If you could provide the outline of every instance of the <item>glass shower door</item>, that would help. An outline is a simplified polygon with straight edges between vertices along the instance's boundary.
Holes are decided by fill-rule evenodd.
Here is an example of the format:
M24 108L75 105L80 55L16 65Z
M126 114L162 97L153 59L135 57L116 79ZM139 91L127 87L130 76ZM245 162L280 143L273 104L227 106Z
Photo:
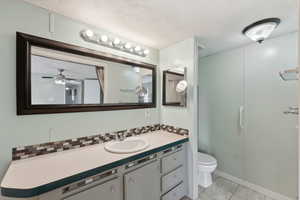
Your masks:
M243 52L238 50L228 52L199 59L199 145L200 151L208 153L216 157L218 164L218 168L225 172L241 178L243 167L243 156L242 129L240 128L239 115L239 109L243 104Z
M298 94L299 90L298 81L285 81L279 76L279 72L297 67L298 43L297 32L267 40L260 44L254 43L244 47L215 54L199 59L199 151L205 152L214 155L218 162L218 170L228 175L239 178L254 185L258 188L262 188L274 194L296 199L297 193L298 165L298 115L286 114L290 106L295 113L294 107L298 107ZM244 111L239 109L244 107Z
M278 193L295 198L297 193L297 172L298 148L297 144L298 138L297 132L298 116L286 114L282 113L290 107L298 107L298 99L297 95L298 89L298 81L285 81L280 78L279 71L297 67L297 34L295 33L280 37L268 40L260 45L255 44L245 47L245 129L243 137L244 159L243 158L244 168L243 179Z

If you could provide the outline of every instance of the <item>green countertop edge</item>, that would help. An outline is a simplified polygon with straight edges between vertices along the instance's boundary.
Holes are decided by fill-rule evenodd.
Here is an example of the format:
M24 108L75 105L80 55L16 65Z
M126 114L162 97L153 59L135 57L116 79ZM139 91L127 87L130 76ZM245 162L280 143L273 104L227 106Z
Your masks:
M118 167L132 161L139 159L148 155L162 151L169 148L189 141L189 137L181 140L159 147L130 157L129 157L106 165L89 170L60 180L43 185L34 188L28 189L9 188L1 187L1 193L2 195L7 197L24 198L34 197L53 190L83 179L97 174L113 168Z

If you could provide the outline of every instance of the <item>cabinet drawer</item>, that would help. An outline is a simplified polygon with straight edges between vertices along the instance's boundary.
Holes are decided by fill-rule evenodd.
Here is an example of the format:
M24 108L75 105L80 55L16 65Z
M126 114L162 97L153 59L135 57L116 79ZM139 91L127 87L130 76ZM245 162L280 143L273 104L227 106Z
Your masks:
M179 200L184 196L184 192L183 183L182 183L176 187L166 194L162 196L161 200Z
M117 200L121 200L121 192L120 187L121 189L120 180L116 178L112 180L111 180L100 185L95 186L86 190L80 192L66 198L63 199L66 200L96 200L100 198L101 199Z
M161 159L163 160L161 162L162 166L162 173L164 174L169 172L173 170L182 165L183 165L183 151L181 150L177 152L167 156Z
M181 167L177 169L166 175L162 177L162 192L164 193L171 189L173 187L177 185L182 181L183 181L183 167Z

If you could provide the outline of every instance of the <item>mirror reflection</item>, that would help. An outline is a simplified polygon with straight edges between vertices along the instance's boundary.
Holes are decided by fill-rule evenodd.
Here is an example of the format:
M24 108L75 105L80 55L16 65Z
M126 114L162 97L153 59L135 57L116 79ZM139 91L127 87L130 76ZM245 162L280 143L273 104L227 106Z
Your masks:
M180 73L181 72L174 72L169 70L163 72L163 105L181 106L185 106L185 102L186 94L185 96L187 86L187 82L185 81L184 72Z
M32 105L65 104L110 104L141 103L152 103L152 92L153 70L137 66L124 64L105 60L91 58L37 47L32 47L31 62L31 101Z

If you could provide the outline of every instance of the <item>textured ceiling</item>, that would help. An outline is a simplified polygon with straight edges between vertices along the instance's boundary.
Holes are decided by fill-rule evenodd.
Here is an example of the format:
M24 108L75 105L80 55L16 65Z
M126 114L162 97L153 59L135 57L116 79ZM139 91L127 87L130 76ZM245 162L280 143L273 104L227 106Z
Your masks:
M36 5L75 19L95 26L120 35L125 38L156 48L162 48L192 36L197 36L202 44L206 46L205 53L210 53L242 45L251 42L241 34L241 30L247 25L257 20L269 17L278 17L282 19L282 23L275 32L273 36L298 30L298 0L190 0L188 1L178 0L85 0L24 0Z

